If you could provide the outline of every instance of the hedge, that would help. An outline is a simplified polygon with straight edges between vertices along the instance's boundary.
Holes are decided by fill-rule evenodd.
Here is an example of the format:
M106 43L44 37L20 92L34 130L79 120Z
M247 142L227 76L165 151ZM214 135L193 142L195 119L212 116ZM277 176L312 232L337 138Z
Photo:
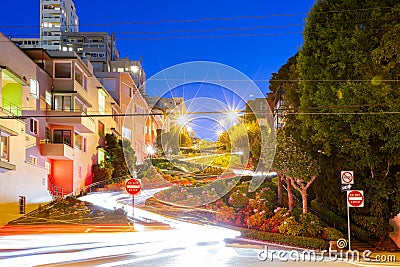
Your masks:
M320 249L318 250L328 249L329 245L328 241L319 238L315 238L296 236L290 236L282 234L276 233L267 232L251 229L235 227L229 226L230 229L236 230L241 232L241 236L245 238L254 239L264 241L268 241L280 244L295 246L312 249Z
M326 207L316 200L311 200L311 209L317 212L320 219L326 222L331 226L338 229L343 232L347 234L347 219L342 217L338 215L333 211ZM372 238L374 238L371 233L356 225L352 224L351 227L351 231L354 235L355 238L366 243L373 244Z

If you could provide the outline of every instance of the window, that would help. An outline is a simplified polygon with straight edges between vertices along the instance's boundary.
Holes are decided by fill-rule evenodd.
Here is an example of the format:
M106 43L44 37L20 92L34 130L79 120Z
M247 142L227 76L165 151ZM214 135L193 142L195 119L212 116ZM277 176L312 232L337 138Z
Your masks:
M127 139L130 140L131 140L131 130L127 128L123 127L122 128L122 137Z
M71 131L69 130L54 130L53 133L53 143L59 143L66 144L70 146L71 146Z
M117 110L114 108L112 108L112 116L115 122L119 123L119 119L118 121L119 116L117 116L118 114Z
M82 136L77 133L75 133L75 148L79 148L77 149L82 150Z
M87 138L86 137L82 137L82 151L86 153L87 151Z
M54 98L54 110L65 111L72 111L71 98L71 96L55 95Z
M31 78L30 81L30 94L33 96L31 97L38 98L39 96L39 82L34 79Z
M54 77L56 78L71 79L71 68L72 64L70 63L55 63L55 73ZM54 43L55 45L57 44L55 43Z
M84 75L83 75L82 71L81 71L77 68L75 68L75 81L77 81L82 87L83 85L83 79Z
M105 134L105 128L104 124L99 121L98 124L98 133L100 136L104 136Z
M99 89L98 94L98 108L99 114L104 115L105 113L105 94L102 89Z
M9 161L9 137L7 134L6 136L4 132L1 132L0 147L0 160L7 161Z
M87 142L86 137L83 136L78 133L75 133L75 148L77 148L83 152L86 152L86 144Z
M51 106L52 102L52 95L50 91L46 91L45 98L47 104Z
M132 88L127 85L123 83L122 86L122 93L129 96L130 98L132 95Z
M38 120L31 118L30 119L29 128L30 126L29 130L31 134L38 135L38 122L39 124Z
M50 143L51 138L50 133L50 129L47 127L45 127L45 141L46 143Z
M29 159L29 163L33 165L38 165L38 158L34 156L30 155Z

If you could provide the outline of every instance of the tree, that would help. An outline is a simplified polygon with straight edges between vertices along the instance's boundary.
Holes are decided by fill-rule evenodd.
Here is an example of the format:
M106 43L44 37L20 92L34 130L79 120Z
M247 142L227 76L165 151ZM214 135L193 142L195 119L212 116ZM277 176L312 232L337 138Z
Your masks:
M129 141L125 139L123 140L119 140L112 134L106 134L105 139L105 143L106 161L111 163L112 167L113 167L112 178L120 178L130 176L131 172L134 168L136 161L135 151L133 150Z
M397 115L390 112L397 112L400 104L400 93L397 82L400 58L398 52L400 45L400 37L397 30L400 26L399 12L400 4L398 0L374 0L368 1L338 0L325 0L316 2L308 17L304 33L304 45L298 55L297 64L300 80L299 86L300 102L300 110L298 131L303 141L307 140L309 144L324 153L323 157L317 153L310 154L314 160L319 160L324 169L324 179L319 179L320 183L316 191L317 198L333 209L343 214L345 209L345 197L340 195L338 177L340 170L349 169L354 170L356 178L356 188L365 190L366 200L365 208L352 211L354 220L378 236L387 235L389 231L388 219L400 213L400 189L399 185L400 169L400 121Z
M259 126L257 121L250 121L243 124L239 124L231 127L228 131L228 135L222 134L220 140L228 141L230 142L229 146L226 144L227 147L232 147L236 149L240 149L246 155L248 151L249 160L250 158L254 166L258 166L257 165L259 161L262 147L261 144L261 136L262 132L266 137L267 132L264 126Z
M319 166L317 161L311 158L309 154L302 150L298 143L289 135L287 135L284 129L278 130L277 139L277 147L273 167L275 169L282 174L287 183L288 187L289 202L293 202L292 199L291 187L292 187L299 191L302 197L303 213L308 213L308 205L307 190L319 175ZM289 205L289 209L293 209L292 204Z

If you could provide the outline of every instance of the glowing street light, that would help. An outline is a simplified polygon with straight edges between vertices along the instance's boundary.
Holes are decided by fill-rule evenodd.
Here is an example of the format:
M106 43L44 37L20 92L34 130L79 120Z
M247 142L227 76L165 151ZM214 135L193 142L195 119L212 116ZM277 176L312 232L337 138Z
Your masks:
M156 152L156 151L154 147L150 145L149 144L146 148L147 155L148 154L151 158Z

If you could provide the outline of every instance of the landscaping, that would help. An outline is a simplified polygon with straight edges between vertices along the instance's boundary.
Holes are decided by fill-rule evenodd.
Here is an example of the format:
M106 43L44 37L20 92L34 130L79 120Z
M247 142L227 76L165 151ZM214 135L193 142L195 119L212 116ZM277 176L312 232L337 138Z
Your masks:
M74 197L67 197L64 199L55 200L44 206L15 220L8 223L8 225L30 225L53 224L109 224L128 225L132 222L127 217L126 211L120 208L112 210L105 209L94 205L88 202L82 201Z
M233 187L228 194L219 198L217 194L220 194L230 187L233 181L225 180L219 180L210 185L207 190L200 188L197 194L190 191L183 187L173 187L155 194L154 197L164 203L177 203L183 206L200 206L195 204L204 203L209 199L218 199L200 207L210 211L209 216L210 221L221 225L240 230L243 237L317 249L323 248L327 249L329 241L336 241L345 236L338 230L330 227L316 216L310 213L304 214L297 210L293 212L277 206L276 198L277 190L276 186L271 182L266 182L254 192L248 192L249 182L244 181ZM145 205L152 205L148 201Z

